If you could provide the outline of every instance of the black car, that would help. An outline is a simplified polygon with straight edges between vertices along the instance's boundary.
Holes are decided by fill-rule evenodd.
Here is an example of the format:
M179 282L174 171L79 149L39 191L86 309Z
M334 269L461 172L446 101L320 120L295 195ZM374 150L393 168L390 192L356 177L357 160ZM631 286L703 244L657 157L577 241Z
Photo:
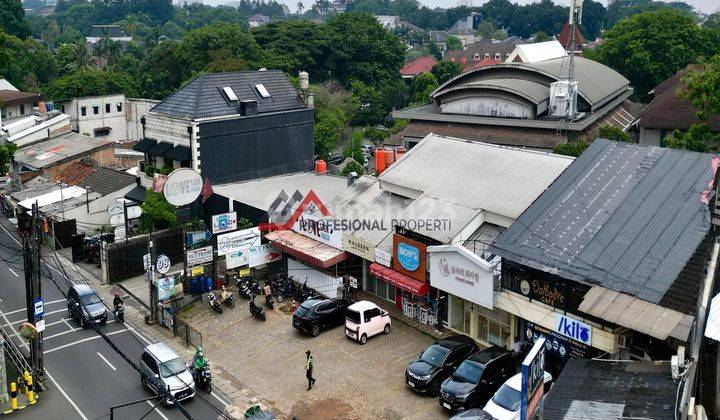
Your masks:
M493 346L474 354L461 363L451 376L441 384L439 402L442 407L454 412L477 407L481 408L499 387L516 372L515 359L512 352L497 346Z
M82 327L86 328L90 322L102 325L106 324L108 316L106 308L101 299L90 286L83 284L78 284L71 286L67 294L67 305L69 317L78 319Z
M411 362L405 371L406 382L410 388L418 392L427 392L434 396L438 394L441 384L459 365L466 358L478 350L478 346L472 338L464 335L456 335L437 341L420 354L419 358Z
M321 330L341 325L345 323L345 311L348 306L348 301L317 297L313 297L306 300L297 308L293 314L293 327L314 337L318 336Z

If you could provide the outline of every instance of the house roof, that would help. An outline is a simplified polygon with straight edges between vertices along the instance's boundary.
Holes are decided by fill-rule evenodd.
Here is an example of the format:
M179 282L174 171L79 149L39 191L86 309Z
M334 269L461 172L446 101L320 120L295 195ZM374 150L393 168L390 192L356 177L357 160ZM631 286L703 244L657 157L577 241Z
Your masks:
M90 191L96 192L104 196L110 194L136 182L136 177L124 172L105 167L101 167L96 169L93 173L86 177L80 184L84 187L89 187Z
M553 41L525 44L518 44L508 60L512 61L516 55L525 63L535 63L543 61L565 57L567 56L565 49L558 41L554 40Z
M415 76L423 72L427 72L431 71L432 67L438 63L434 57L430 56L421 56L412 61L405 64L399 72L403 75L410 75Z
M558 37L558 40L563 47L567 50L570 46L570 36L571 32L569 27L569 23L565 23L562 28L560 33ZM576 47L581 46L585 44L585 39L580 31L577 26L574 26L574 40Z
M244 71L220 73L212 73L200 75L153 107L150 112L179 117L195 119L235 115L239 116L238 103L230 102L222 91L223 87L229 87L233 90L239 101L257 101L257 114L294 110L304 108L297 91L283 72L279 70L268 70L266 71ZM259 84L264 85L270 95L268 99L260 95L255 86Z
M517 44L525 41L521 39L514 39L510 41L502 41L494 42L488 39L484 39L467 45L466 50L454 50L446 53L444 59L452 61L460 62L464 56L468 64L474 61L478 61L484 59L486 54L489 54L491 58L494 58L496 54L500 54L503 61L505 60L506 56L512 52ZM476 53L480 60L474 60Z
M91 174L95 171L95 167L93 165L81 162L72 162L62 171L56 174L52 179L55 181L69 185L79 185Z
M570 358L545 399L543 406L543 417L549 420L578 420L590 418L603 419L673 419L677 385L672 379L670 362L617 361L593 360Z
M119 25L93 25L87 37L100 38L104 37L104 32L107 31L109 38L124 38L130 36L126 34L122 30Z
M447 39L450 35L447 31L443 30L439 30L441 31L428 31L429 39L430 42L439 43L445 43Z
M248 21L255 22L264 23L268 23L272 20L267 16L260 13L256 13L248 17Z
M36 93L25 92L21 92L16 90L0 90L0 105L7 106L27 103L36 101L41 99L41 95Z
M18 91L18 89L8 81L7 80L3 78L4 79L0 79L0 90L7 90Z
M79 134L74 132L70 132L47 140L19 148L15 153L14 158L15 161L30 168L39 169L50 166L62 161L80 156L81 157L103 147L112 147L113 142Z
M492 247L495 253L512 261L574 281L615 291L652 303L690 314L696 306L699 278L680 288L674 287L679 275L700 245L710 228L710 215L708 205L701 202L701 195L713 178L712 155L598 139L555 180L548 188L497 240Z
M691 65L661 83L652 90L656 96L641 112L639 116L639 127L670 130L688 130L693 124L705 123L714 132L720 132L720 115L711 114L707 120L701 121L697 116L698 109L693 106L689 101L681 97L685 87L682 78L691 71L694 71L697 67Z

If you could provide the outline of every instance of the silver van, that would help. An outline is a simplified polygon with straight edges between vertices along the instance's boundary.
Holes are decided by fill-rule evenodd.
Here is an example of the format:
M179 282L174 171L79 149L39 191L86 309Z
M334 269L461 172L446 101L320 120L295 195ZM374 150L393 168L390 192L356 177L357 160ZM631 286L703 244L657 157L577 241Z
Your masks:
M169 347L163 343L157 343L145 347L139 365L144 374L141 377L142 386L158 395L164 394L168 388L175 400L180 401L194 397L195 393L195 386L191 372L185 362ZM165 402L166 405L170 405L174 402L168 398ZM150 381L145 378L155 378L159 381ZM163 389L158 389L161 385Z

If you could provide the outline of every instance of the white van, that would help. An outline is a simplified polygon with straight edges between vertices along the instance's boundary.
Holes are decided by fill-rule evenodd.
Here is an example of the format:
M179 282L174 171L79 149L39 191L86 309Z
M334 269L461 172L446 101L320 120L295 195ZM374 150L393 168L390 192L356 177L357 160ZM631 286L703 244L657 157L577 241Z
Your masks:
M521 410L521 390L522 374L518 373L510 378L498 389L490 400L485 404L483 410L497 420L519 420L521 417L520 408ZM544 372L544 395L549 391L553 381L552 375L548 372Z
M348 307L346 311L345 332L346 336L355 340L362 344L366 343L368 338L379 333L389 334L391 327L391 320L388 312L383 310L373 303L368 301L360 301Z

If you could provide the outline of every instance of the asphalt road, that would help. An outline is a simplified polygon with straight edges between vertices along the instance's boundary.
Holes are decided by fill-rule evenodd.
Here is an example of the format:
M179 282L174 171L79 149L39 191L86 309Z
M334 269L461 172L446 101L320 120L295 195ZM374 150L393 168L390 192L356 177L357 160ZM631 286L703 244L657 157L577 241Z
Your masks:
M109 417L109 407L152 397L151 393L143 389L140 383L140 375L98 334L92 329L82 329L77 321L68 317L67 305L64 296L51 280L43 279L42 291L45 304L44 363L46 374L45 386L47 390L41 393L39 403L13 415L20 418L66 419L94 420ZM0 227L0 320L6 332L13 334L21 322L25 321L25 291L22 256L7 249L20 247L15 238L4 226ZM135 362L139 361L143 346L150 344L149 340L129 324L123 325L113 321L101 328L120 350ZM160 406L154 409L152 402L143 402L115 410L115 419L138 419L150 411L146 419L163 420L185 418L177 408ZM219 414L210 405L221 410L225 403L215 396L199 391L206 401L197 398L183 402L182 406L196 419L215 419ZM49 271L66 293L66 283L59 271L54 267ZM12 338L17 344L27 349L24 339L16 335Z

